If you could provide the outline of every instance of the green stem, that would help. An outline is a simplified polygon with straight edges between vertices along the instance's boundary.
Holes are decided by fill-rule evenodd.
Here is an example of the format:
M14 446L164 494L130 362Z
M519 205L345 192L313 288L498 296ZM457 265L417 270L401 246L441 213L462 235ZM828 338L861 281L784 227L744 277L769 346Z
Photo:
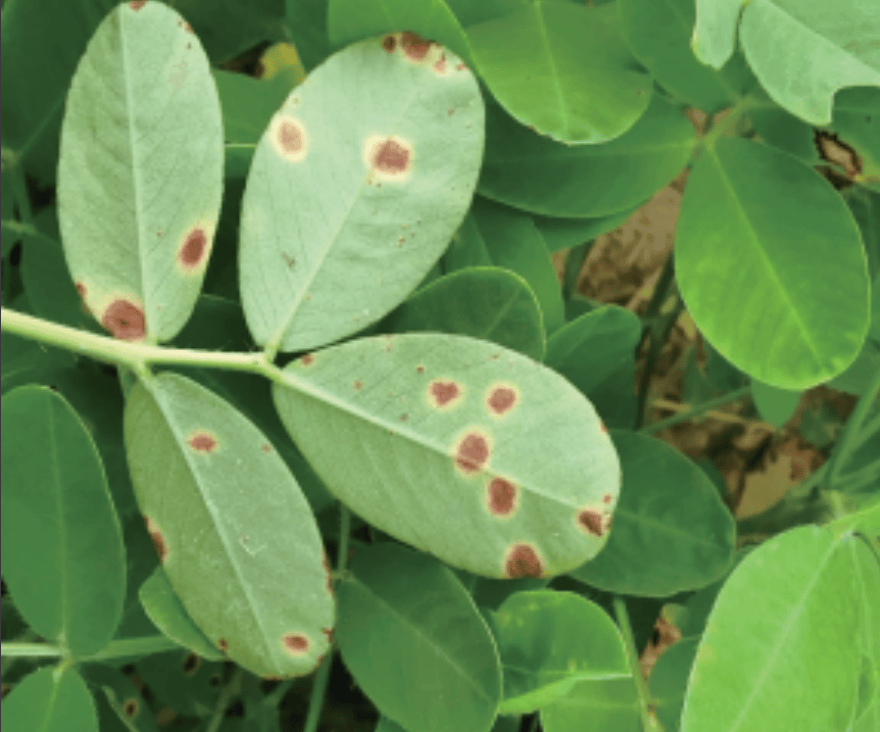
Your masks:
M631 674L636 687L639 703L640 718L643 732L649 732L654 729L648 710L649 698L641 668L627 609L623 598L618 595L613 595L613 606L620 630L622 634Z
M92 655L77 657L78 662L89 662L136 656L143 656L181 648L180 645L165 636L159 635L146 637L125 639L111 641L104 649ZM2 644L2 656L39 658L40 657L64 657L69 655L69 651L65 648L56 645L44 643L31 643L9 642Z
M17 164L12 168L11 183L13 197L18 209L21 220L27 227L34 229L32 208L28 193L23 168Z
M876 373L861 396L845 427L842 435L831 456L826 487L832 490L841 476L844 465L858 446L858 435L864 422L868 415L880 390L880 368Z
M684 304L679 296L672 311L663 318L662 325L652 324L651 329L649 352L645 360L644 370L642 374L638 397L637 414L638 424L642 425L645 419L648 394L653 370L663 346L666 341L680 314L684 309Z
M749 395L751 391L751 387L742 387L718 398L704 402L692 408L648 425L642 427L640 431L652 433L673 425L693 419L709 411Z
M314 678L304 732L316 732L317 730L323 708L332 665L335 645L335 641L328 650ZM337 554L336 581L344 574L346 568L351 521L351 515L347 507L340 503L340 534Z

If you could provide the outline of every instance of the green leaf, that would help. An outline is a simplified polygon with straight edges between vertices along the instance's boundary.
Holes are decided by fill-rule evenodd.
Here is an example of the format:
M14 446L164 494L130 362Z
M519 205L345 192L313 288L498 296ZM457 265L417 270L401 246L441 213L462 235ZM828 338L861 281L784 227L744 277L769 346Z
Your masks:
M65 96L77 63L94 31L102 19L116 4L115 0L44 0L36 4L30 0L10 0L3 5L0 29L0 66L2 70L3 148L10 148L23 157L23 165L43 184L52 184L55 178L59 151L59 133Z
M139 690L130 677L121 671L103 664L89 664L82 669L85 679L95 690L99 713L102 724L102 732L109 726L111 730L126 730L130 732L159 732L159 728L152 710L148 707ZM115 726L102 716L108 712L118 722Z
M865 255L855 221L841 198L820 175L797 159L767 146L741 139L725 139L699 157L689 177L677 225L676 274L681 294L701 332L725 358L754 378L782 389L802 390L837 375L852 363L863 343L868 326L869 285Z
M224 136L226 143L240 146L251 145L255 147L265 130L271 118L291 90L288 79L281 75L269 80L258 79L244 74L214 69L212 73L217 89L222 110Z
M675 177L688 162L695 140L694 129L678 108L658 95L645 113L628 132L613 141L600 145L566 146L543 137L517 123L495 104L487 104L487 129L486 152L479 184L479 192L486 197L534 213L558 217L600 217L630 209L649 198Z
M862 614L857 603L860 596L849 543L860 540L853 537L837 538L828 530L806 525L780 534L751 552L733 572L719 594L698 649L690 678L681 725L681 732L775 732L784 729L821 732L848 729L856 700L860 662L859 643L852 642Z
M864 542L850 542L850 547L859 589L858 600L861 617L859 637L859 645L862 655L861 667L860 694L856 711L856 721L852 728L853 732L869 732L880 728L880 634L877 630L880 626L880 570L877 559Z
M541 725L544 732L578 732L583 730L585 719L596 730L612 730L616 732L641 732L638 692L632 677L625 679L615 679L577 682L567 695L540 710Z
M50 667L44 667L33 672L20 681L3 701L2 710L2 719L5 732L98 732L98 718L93 699L81 677L74 667L61 672Z
M814 128L810 125L779 107L761 89L753 91L744 110L748 120L764 142L800 158L804 162L811 166L822 164L816 144Z
M594 560L568 573L571 577L601 590L634 596L665 597L683 591L702 587L721 577L731 564L735 539L735 524L729 511L721 501L718 492L701 469L669 445L646 435L615 429L611 434L622 463L623 477L620 500L606 547Z
M327 24L330 44L337 49L362 39L405 30L445 46L470 64L470 51L468 41L458 20L443 0L329 0Z
M98 451L77 414L61 396L46 388L26 385L2 397L2 474L3 494L2 529L3 576L23 616L38 633L69 648L75 656L91 655L102 649L114 634L120 619L125 589L125 555L119 520L114 509Z
M420 282L441 254L470 204L482 154L483 109L476 80L450 53L435 45L414 44L398 35L358 43L332 56L292 94L272 120L255 153L242 206L240 253L241 297L249 327L257 343L289 352L332 342L366 327L390 311Z
M736 21L741 4L745 5L739 28L740 43L748 63L763 87L780 106L814 126L831 123L833 101L836 91L845 87L880 85L880 54L877 50L880 39L880 9L874 0L845 0L832 6L820 0L756 0L746 3L741 0L697 0L697 20L694 32L695 51L700 59L716 68L720 67L732 53Z
M543 318L543 325L547 332L553 332L564 324L564 306L558 278L550 257L550 253L540 233L530 217L521 212L477 196L472 208L445 258L445 262L448 268L462 266L473 254L469 253L463 258L458 250L462 247L485 254L491 263L514 272L526 281L534 293L540 305Z
M845 171L857 181L868 185L875 191L880 192L880 88L853 88L841 90L836 96L831 129L838 134L844 143L853 149L856 161L852 169Z
M695 19L694 0L619 0L618 4L623 34L633 53L662 86L687 103L707 113L712 113L736 103L754 80L741 54L737 54L720 71L704 65L695 58L689 44Z
M492 637L477 608L453 573L434 559L390 542L359 548L351 562L349 574L338 586L339 620L337 639L342 658L355 680L380 713L399 723L408 732L444 732L451 730L486 732L492 727L501 691L501 677L498 657Z
M480 76L504 108L517 120L554 140L567 143L596 144L616 138L631 128L648 106L652 90L650 77L639 68L622 39L616 6L585 7L555 0L536 0L507 15L467 28L467 34Z
M650 687L655 706L655 714L665 730L672 732L678 731L687 686L688 678L696 652L698 638L687 638L679 641L664 651L650 673Z
M551 335L548 341L546 364L564 376L592 401L605 422L611 426L632 427L635 419L636 401L633 387L635 376L635 351L641 338L641 324L637 316L621 307L613 305L601 307L576 318Z
M224 657L195 624L188 614L173 588L162 566L156 568L150 576L140 587L139 598L144 610L154 624L167 636L181 645L210 660L221 661Z
M233 660L259 676L302 675L312 671L327 648L333 623L333 604L320 535L306 501L290 471L259 430L248 419L216 395L183 377L166 371L151 381L148 388L139 383L128 397L125 415L125 439L135 492L168 577L184 608L211 642Z
M487 342L456 335L412 333L358 340L310 354L285 367L286 384L272 387L276 406L289 433L330 490L362 518L378 528L457 567L488 577L550 576L570 570L591 558L605 544L605 528L613 510L619 486L618 458L591 404L561 376L524 356Z
M595 218L558 218L536 215L532 217L534 223L545 242L550 252L558 252L598 238L602 234L615 230L631 217L641 205L612 214Z
M170 708L184 715L204 717L211 714L218 704L220 695L225 687L227 663L207 661L191 651L181 650L147 656L136 662L136 673L143 681L161 707ZM246 674L246 678L257 678Z
M544 359L545 338L540 307L534 293L523 278L511 271L495 267L472 267L443 276L416 292L380 324L388 332L429 331L461 334L493 342L524 354L536 360Z
M622 638L616 626L602 608L577 594L550 590L517 593L505 601L494 616L499 650L504 671L504 699L499 709L501 714L525 714L547 705L569 692L577 682L631 677Z
M185 20L162 3L152 2L142 5L120 5L101 23L76 71L68 94L62 131L58 181L58 216L68 265L78 291L100 324L120 339L152 342L169 340L183 327L193 308L202 283L219 214L222 189L223 144L220 105L204 51Z
M2 355L0 362L0 391L4 394L15 387L31 383L44 383L48 375L59 369L73 365L74 359L71 353L57 348L49 347L37 342L4 331L0 336L0 351Z
M327 17L329 0L286 0L285 26L287 33L295 45L298 54L306 69L311 70L331 54L327 34Z
M802 392L780 389L753 379L751 383L752 397L759 414L762 419L780 428L792 417L800 401Z

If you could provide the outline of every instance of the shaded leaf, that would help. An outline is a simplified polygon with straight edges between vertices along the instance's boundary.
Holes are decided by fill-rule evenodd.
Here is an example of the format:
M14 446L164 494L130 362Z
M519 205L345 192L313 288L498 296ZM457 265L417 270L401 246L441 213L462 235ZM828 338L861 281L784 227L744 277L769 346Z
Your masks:
M355 512L376 527L453 565L487 577L551 576L572 569L593 556L605 542L605 528L615 505L619 478L617 457L591 404L561 376L526 357L490 343L456 335L411 333L362 339L307 355L284 368L286 383L273 386L274 402L289 433L330 490Z
M793 415L800 401L802 392L782 389L765 384L760 381L753 379L751 383L752 397L759 414L762 419L778 427L782 427Z
M347 578L338 584L339 620L337 636L341 656L358 685L382 714L398 722L408 732L444 732L452 729L488 732L495 718L501 690L501 677L498 656L490 632L470 597L450 570L431 558L391 542L359 548L352 561Z
M5 395L2 400L2 473L3 495L2 530L3 576L23 616L38 634L65 645L76 657L96 653L108 643L119 623L125 591L125 555L119 520L112 503L98 450L77 414L60 395L39 386L24 386Z
M642 434L615 429L611 434L622 463L623 477L620 500L611 529L608 543L595 559L568 573L571 577L602 590L635 596L664 597L683 591L703 587L724 574L731 562L734 548L735 525L731 514L721 501L717 491L701 469L666 443Z

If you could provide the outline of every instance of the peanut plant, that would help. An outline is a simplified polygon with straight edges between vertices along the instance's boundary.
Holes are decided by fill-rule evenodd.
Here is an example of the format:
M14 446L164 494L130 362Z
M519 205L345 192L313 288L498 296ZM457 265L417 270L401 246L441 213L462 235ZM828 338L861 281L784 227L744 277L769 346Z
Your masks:
M833 11L817 0L571 2L567 0L323 0L83 2L6 0L3 5L3 168L2 377L3 723L10 730L314 730L336 701L330 679L335 657L376 712L364 728L381 732L480 732L614 730L869 732L880 728L880 13L871 0L847 0ZM736 522L715 472L650 434L747 395L759 417L780 427L791 417L803 391L821 384L856 396L855 409L827 446L827 461L768 512ZM673 248L644 314L582 298L572 290L591 241L614 228L684 170L688 172ZM687 307L710 354L702 396L690 411L647 425L647 380L671 328ZM683 634L645 679L638 658L660 614ZM264 41L263 78L234 72L231 60ZM306 694L301 716L283 718L284 704ZM569 250L561 286L549 255ZM42 67L52 37L59 62ZM705 125L690 122L684 109L704 112Z

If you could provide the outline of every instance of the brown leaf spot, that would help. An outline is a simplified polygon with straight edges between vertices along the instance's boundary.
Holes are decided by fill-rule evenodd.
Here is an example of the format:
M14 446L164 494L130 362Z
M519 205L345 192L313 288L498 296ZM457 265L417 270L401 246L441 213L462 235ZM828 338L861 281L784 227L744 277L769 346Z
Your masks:
M270 444L266 443L265 443L261 446L261 450L265 453L270 453L272 452L272 448Z
M307 652L311 645L309 638L305 635L300 633L284 633L281 639L285 650L292 655L300 656Z
M495 416L501 416L508 412L517 404L519 397L518 390L511 386L506 384L493 386L489 391L486 398L486 405L490 413Z
M579 526L590 534L600 538L605 535L610 527L611 519L611 514L604 510L588 509L581 509L577 515L577 519Z
M197 670L200 665L201 659L196 653L192 652L185 656L182 665L183 672L188 676L192 676Z
M490 511L497 516L510 516L515 510L517 495L517 490L515 485L506 479L496 477L489 482L487 490L487 504Z
M514 544L508 551L504 563L504 574L510 578L537 578L543 575L544 567L534 547L528 543Z
M393 180L407 177L412 167L413 150L412 145L399 136L384 136L372 135L367 138L365 146L365 162L371 170L383 178Z
M603 503L608 504L612 502L613 498L611 494L605 494L603 498Z
M408 419L408 415L406 414L402 414L399 416L399 420L403 422L407 421Z
M608 431L606 426L604 422L600 420L600 427L599 425L600 432L605 433Z
M466 64L462 62L463 63L458 63L456 66L456 70L461 71L467 69L467 65Z
M333 640L333 628L329 628L325 627L322 631L328 643L332 644Z
M396 49L397 43L396 39L394 35L387 35L382 38L381 44L383 48L386 52L391 53Z
M161 531L157 525L150 517L144 516L147 531L150 536L161 564L166 562L168 554L168 546Z
M424 60L430 50L431 42L410 31L402 32L400 39L402 50L406 57L415 62Z
M122 706L123 713L126 717L131 718L137 717L140 707L137 700L134 698L127 698Z
M217 644L217 646L221 653L227 654L228 650L228 641L224 638L219 638Z
M429 402L438 409L448 408L458 403L462 397L462 390L458 383L452 380L442 380L438 379L431 382L428 386L427 391Z
M292 162L298 162L304 159L306 155L308 144L306 129L301 121L291 116L278 114L273 120L271 124L272 129L270 133L273 146L280 156Z
M314 358L312 354L304 354L300 359L303 366L308 367L314 362Z
M216 449L217 443L216 437L209 432L204 430L200 430L193 433L188 437L187 442L195 451L200 452L211 453Z
M434 71L440 74L444 73L447 69L447 63L445 54L441 54L440 58L434 63L432 67Z
M473 473L483 468L489 460L490 449L487 437L479 432L468 432L459 442L455 451L455 463L461 471L467 474Z
M201 227L196 227L189 232L185 237L178 253L178 260L183 267L190 270L198 268L205 260L208 247L208 238L205 230Z
M146 0L132 0L129 4L130 8L134 11L138 11L144 7L146 3Z
M360 391L363 387L363 383L359 380L355 380L353 383L353 386L356 391Z
M418 374L422 374L426 371L425 370L424 366L418 365L420 366L417 366L416 370Z
M111 303L104 312L101 318L101 325L115 337L127 341L136 341L141 340L145 337L146 331L145 317L143 311L128 300L120 299Z

